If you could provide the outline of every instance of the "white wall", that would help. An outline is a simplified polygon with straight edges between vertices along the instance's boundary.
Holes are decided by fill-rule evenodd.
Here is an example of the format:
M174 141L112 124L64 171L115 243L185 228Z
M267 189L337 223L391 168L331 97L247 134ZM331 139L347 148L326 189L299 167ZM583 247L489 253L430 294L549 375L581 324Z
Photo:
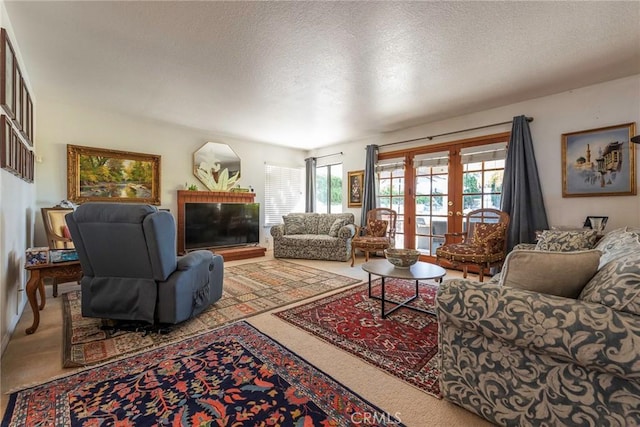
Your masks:
M373 137L363 140L340 144L314 151L312 155L318 156L343 151L344 183L348 171L364 169L365 156L364 147L369 144L382 144L450 132L499 122L510 121L514 116L523 115L534 117L530 125L545 204L550 226L581 226L586 215L600 215L609 216L607 230L624 226L640 226L640 196L579 197L562 198L561 134L566 133L632 122L636 122L636 134L640 134L640 74L629 77L481 112ZM381 152L393 151L410 147L438 143L511 130L510 124L496 127L444 137L436 138L431 142L411 143L382 147ZM636 148L636 178L640 165L640 152ZM349 209L358 219L360 215L360 209Z
M67 198L67 144L158 155L161 155L161 208L168 208L177 218L177 190L184 190L185 183L197 185L200 190L207 190L193 174L193 153L208 141L228 144L241 159L241 177L239 184L243 187L253 186L256 193L256 202L264 204L264 163L304 167L304 152L300 150L261 144L213 134L208 132L114 113L59 103L41 98L38 107L38 148L36 154L40 160L36 163L37 183L37 208L52 206ZM42 221L39 215L36 219L36 243L46 244ZM264 242L265 230L261 230L261 242Z
M26 275L24 269L24 254L26 249L33 244L33 226L35 191L35 184L29 184L10 173L0 169L0 319L1 349L4 350L9 340L10 334L14 329L26 302L26 295L24 291L26 280ZM23 77L30 88L28 73L21 58L19 44L15 37L5 9L4 2L0 2L0 26L6 28L17 58ZM31 90L34 105L37 105L37 98ZM37 125L37 115L35 119Z

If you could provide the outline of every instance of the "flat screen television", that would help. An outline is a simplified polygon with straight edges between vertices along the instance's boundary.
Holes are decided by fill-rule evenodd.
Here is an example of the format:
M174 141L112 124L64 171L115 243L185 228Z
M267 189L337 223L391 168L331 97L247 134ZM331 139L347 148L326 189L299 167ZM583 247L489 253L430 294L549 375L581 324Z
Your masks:
M202 249L251 245L259 243L259 203L185 203L185 247L186 251Z

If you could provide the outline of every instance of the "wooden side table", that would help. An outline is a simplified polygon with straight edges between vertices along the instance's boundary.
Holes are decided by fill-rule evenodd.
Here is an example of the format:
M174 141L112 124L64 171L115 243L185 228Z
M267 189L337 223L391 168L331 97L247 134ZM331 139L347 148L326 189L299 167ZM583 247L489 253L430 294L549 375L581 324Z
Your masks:
M76 281L81 279L82 275L81 265L79 261L68 261L70 262L53 263L28 266L24 268L30 272L30 277L27 283L26 288L27 297L33 313L33 322L32 326L26 329L26 334L34 334L39 325L40 318L39 311L44 309L46 300L44 285L44 279L48 278L61 279L68 281ZM38 306L36 291L39 291L41 299L40 305Z

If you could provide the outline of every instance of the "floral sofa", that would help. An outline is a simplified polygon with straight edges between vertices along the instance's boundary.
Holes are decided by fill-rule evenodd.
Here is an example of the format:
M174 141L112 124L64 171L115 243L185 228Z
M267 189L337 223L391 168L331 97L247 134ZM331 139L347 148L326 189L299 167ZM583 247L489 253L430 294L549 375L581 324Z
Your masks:
M270 231L273 240L274 258L291 258L324 260L347 261L351 255L351 240L355 234L354 215L350 213L334 214L304 213L295 213L283 216L283 224L273 226Z
M499 425L516 426L621 426L640 425L640 229L617 229L605 235L595 248L598 252L594 262L593 251L584 250L582 254L537 253L533 251L514 251L507 257L522 258L530 264L536 257L544 264L546 258L572 256L589 259L588 264L593 273L586 274L587 284L568 291L574 297L560 296L562 285L555 282L549 294L511 286L504 276L509 275L509 258L501 278L485 283L454 279L441 284L435 301L440 330L441 375L440 381L443 397ZM553 275L577 267L577 262L563 260L554 268L536 264L537 272L524 275L516 269L514 277L518 280L552 281Z

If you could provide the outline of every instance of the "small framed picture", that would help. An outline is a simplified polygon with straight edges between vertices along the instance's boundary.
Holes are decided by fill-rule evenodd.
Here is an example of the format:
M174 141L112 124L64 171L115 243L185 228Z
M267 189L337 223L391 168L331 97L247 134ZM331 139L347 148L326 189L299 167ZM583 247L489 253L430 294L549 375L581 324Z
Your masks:
M0 33L0 91L0 104L10 118L15 118L15 55L6 31L3 27Z
M363 190L364 170L354 171L348 172L348 207L362 207Z

